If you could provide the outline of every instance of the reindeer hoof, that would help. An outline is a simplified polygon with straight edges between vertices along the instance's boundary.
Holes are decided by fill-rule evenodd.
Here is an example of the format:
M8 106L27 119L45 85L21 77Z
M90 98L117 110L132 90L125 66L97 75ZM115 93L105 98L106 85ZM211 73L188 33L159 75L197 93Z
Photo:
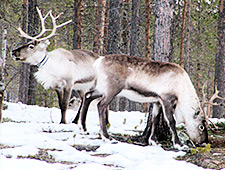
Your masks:
M72 122L72 123L77 124L78 124L78 120L75 120L75 118Z
M147 140L145 136L133 136L128 139L128 143L131 143L143 146L145 146L149 145L148 140L148 138Z

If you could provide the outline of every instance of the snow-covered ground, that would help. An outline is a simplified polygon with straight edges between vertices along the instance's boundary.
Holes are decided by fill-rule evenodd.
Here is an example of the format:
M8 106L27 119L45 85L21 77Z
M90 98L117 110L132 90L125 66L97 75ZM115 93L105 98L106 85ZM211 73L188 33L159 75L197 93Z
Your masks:
M3 111L3 117L11 119L16 122L7 122L0 124L0 145L8 147L0 150L0 170L41 170L63 170L67 169L88 170L112 170L116 169L137 170L145 170L149 169L156 170L165 169L169 170L194 169L204 169L183 161L178 161L173 158L186 153L182 152L165 151L159 146L139 146L120 142L114 143L106 142L98 138L100 130L99 123L98 114L96 110L89 111L87 119L87 127L89 134L85 134L80 130L79 126L71 123L76 113L74 110L68 110L67 117L68 124L59 124L60 118L61 117L60 110L56 108L47 108L36 106L30 106L19 103L5 103L8 105L8 109ZM108 131L111 133L115 133L136 135L138 130L144 130L146 119L145 114L137 112L114 112L110 111L109 119L111 126ZM35 159L24 158L28 156L33 156L39 153L41 151L45 151L54 158L56 163L49 163ZM80 151L74 148L73 145L96 146L100 147L95 151Z

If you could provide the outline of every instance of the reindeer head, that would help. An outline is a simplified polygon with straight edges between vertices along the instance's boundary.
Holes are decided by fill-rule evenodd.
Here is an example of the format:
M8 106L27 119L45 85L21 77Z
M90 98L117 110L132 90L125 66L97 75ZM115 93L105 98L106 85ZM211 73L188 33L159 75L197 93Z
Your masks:
M46 56L47 52L47 48L50 43L49 40L45 40L47 41L42 41L38 43L37 41L33 41L26 44L12 51L12 55L15 59L20 61L29 63L33 65L36 65Z
M32 41L12 51L12 56L17 60L18 60L29 63L33 65L35 65L39 63L46 57L47 53L47 48L50 43L48 39L54 36L56 33L57 28L61 27L71 22L71 20L68 21L59 25L56 24L56 19L59 18L62 13L55 17L52 15L52 11L51 10L47 13L45 17L42 16L41 12L37 6L37 11L39 15L41 23L42 29L42 30L37 36L33 37L27 34L19 27L18 30L20 32L20 36L32 40ZM52 27L51 31L50 29L46 29L45 25L45 21L49 14L52 20L53 29ZM45 37L41 37L48 31L50 31L52 32Z
M217 126L212 122L208 119L212 116L211 111L211 106L216 105L220 105L220 104L213 102L216 98L220 99L225 101L225 98L223 98L218 95L219 93L218 88L217 90L217 86L215 83L215 93L210 97L209 101L206 101L206 96L204 92L204 90L206 83L205 83L202 88L202 92L203 98L201 106L196 111L193 117L194 119L194 121L192 123L193 127L188 129L193 129L192 132L189 132L189 135L193 141L199 144L203 143L204 142L208 142L208 136L207 129L210 128L213 133L214 131L209 124L209 120L211 122L213 126L217 129ZM209 105L207 107L207 112L205 112L205 105ZM195 127L197 128L194 128Z
M201 108L202 107L198 107L198 108L194 110L194 112L193 116L188 119L190 120L186 120L186 126L187 132L189 136L194 142L197 145L199 145L203 143L208 143L208 133L206 123L205 117Z

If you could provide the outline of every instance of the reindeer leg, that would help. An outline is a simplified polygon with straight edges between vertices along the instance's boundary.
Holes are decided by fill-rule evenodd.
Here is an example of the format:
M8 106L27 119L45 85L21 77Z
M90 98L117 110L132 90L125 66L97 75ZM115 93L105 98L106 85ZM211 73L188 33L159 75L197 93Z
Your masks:
M63 88L63 96L61 104L62 102L61 114L62 112L61 122L59 123L66 123L66 111L68 107L69 100L71 93L71 88Z
M83 105L84 97L85 97L82 91L78 91L79 97L81 101L81 104L80 105L76 116L72 122L73 123L78 124L78 121L80 116L80 112Z
M109 107L108 105L106 112L105 111L106 117L106 125L110 125L109 120Z
M86 126L86 118L89 106L92 101L102 96L103 95L97 95L99 94L94 95L93 92L93 91L91 92L87 92L85 95L83 104L81 110L80 115L81 113L81 121L82 127L84 131L87 131Z
M148 145L149 144L148 140L151 134L152 124L153 114L152 116L153 108L153 104L150 104L149 109L148 119L147 122L146 127L144 131L141 136L133 136L128 139L129 140L130 140L136 144L144 145Z
M149 131L146 136L146 139L150 139L149 140L152 144L156 144L157 138L155 133L156 127L156 126L159 122L160 114L159 114L162 110L162 109L159 103L155 103L154 102L152 111L151 116L152 117L151 120L147 120L152 122L151 125L151 129L150 127Z
M64 114L63 109L62 102L63 98L62 100L63 92L63 91L59 89L55 89L56 92L58 97L58 101L61 112L61 119L60 123L67 123L63 121L66 119L63 120L64 115L63 117Z
M173 145L176 146L176 144L181 145L182 145L178 137L176 129L176 124L175 120L173 116L173 105L170 101L166 100L162 103L161 104L164 116L165 119L170 129L172 136Z
M105 95L100 101L97 106L98 108L100 122L100 126L102 133L103 136L108 139L112 139L111 138L108 133L107 130L106 125L106 121L107 117L106 115L108 106L115 96L121 92L122 88L119 87L118 86L118 83L117 86L118 88L114 88L106 94ZM116 85L114 86L112 87L116 87Z
M60 109L61 109L62 105L62 91L58 89L55 89L56 92L58 97L58 101Z

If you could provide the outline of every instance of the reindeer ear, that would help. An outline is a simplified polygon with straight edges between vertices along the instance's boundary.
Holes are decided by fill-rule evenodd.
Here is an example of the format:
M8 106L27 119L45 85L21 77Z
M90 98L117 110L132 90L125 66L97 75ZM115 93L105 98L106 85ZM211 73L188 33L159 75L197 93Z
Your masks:
M39 43L39 47L43 49L48 47L49 43L50 44L49 40L44 40L46 41L42 41Z

